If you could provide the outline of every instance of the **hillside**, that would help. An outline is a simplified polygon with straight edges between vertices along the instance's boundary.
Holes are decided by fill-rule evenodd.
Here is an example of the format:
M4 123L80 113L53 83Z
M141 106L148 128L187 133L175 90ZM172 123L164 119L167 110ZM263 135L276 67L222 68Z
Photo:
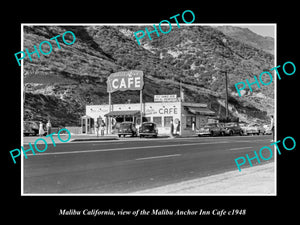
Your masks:
M224 117L224 76L219 69L228 69L230 95L229 100L230 114L248 121L267 119L267 114L273 113L274 109L273 100L273 84L257 90L253 93L247 92L242 98L238 97L234 87L235 83L257 75L263 71L273 67L273 55L228 36L213 27L203 26L183 26L179 29L174 28L169 34L154 38L152 41L146 38L142 39L142 45L139 46L133 36L133 32L144 28L140 26L24 26L24 48L32 49L33 45L37 45L41 42L69 30L76 34L76 41L73 45L67 46L60 40L62 49L57 49L55 45L51 54L38 58L33 56L32 63L28 58L24 59L24 85L25 95L24 120L45 120L50 117L55 126L78 125L80 116L85 115L85 104L99 104L108 102L108 95L106 91L106 78L113 72L135 69L144 71L145 77L145 83L143 101L151 102L155 94L179 94L179 84L181 80L186 96L186 101L199 102L206 102L214 110ZM113 103L123 103L130 99L132 103L140 101L136 91L113 93L112 98Z
M271 37L264 37L257 34L253 32L247 28L243 28L234 26L217 26L219 27L215 27L226 35L231 37L239 41L249 45L267 52L274 55L274 39Z

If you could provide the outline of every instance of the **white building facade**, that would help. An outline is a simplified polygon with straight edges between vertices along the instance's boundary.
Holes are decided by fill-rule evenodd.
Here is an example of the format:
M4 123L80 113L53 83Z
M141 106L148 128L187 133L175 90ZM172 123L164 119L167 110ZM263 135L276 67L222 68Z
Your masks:
M197 103L190 103L177 101L175 102L154 102L142 103L142 107L140 103L126 104L111 104L111 111L108 104L100 105L86 105L86 115L82 119L81 125L82 127L82 133L95 133L95 122L103 120L106 125L106 133L114 133L116 124L125 121L132 121L137 127L140 126L141 110L142 108L143 121L152 122L157 123L158 133L160 135L169 135L171 131L171 120L174 125L174 133L184 136L187 135L193 135L196 129L213 120L215 113L207 108L207 104ZM112 121L110 126L110 121Z

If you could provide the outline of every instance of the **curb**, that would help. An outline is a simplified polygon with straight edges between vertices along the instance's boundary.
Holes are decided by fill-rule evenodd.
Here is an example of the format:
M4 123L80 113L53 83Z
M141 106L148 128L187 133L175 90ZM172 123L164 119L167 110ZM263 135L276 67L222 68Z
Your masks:
M85 138L79 139L80 138L71 139L70 142L74 142L87 141L100 141L115 140L120 140L116 137L110 137L106 138L87 138L83 139Z

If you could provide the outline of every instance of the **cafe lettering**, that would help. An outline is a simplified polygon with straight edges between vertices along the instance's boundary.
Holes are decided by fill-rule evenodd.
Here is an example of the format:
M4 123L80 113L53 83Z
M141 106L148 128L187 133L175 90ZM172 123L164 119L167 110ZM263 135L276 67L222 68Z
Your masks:
M110 93L117 91L136 90L142 90L144 85L143 79L143 75L142 71L133 70L131 71L127 71L114 73L109 76L107 82L107 92Z
M161 108L157 111L159 111L159 114L178 114L178 109L176 108Z

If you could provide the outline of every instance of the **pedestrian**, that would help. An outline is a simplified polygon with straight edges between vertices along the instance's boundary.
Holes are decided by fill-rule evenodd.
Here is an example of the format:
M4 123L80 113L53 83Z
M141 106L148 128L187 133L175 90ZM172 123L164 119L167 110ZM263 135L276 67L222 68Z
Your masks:
M50 119L49 119L46 125L47 133L47 135L51 134L51 129L52 125L51 124Z
M176 135L179 135L180 133L180 122L179 119L177 124L176 131Z
M43 136L44 134L43 124L40 120L39 127L39 136Z
M99 125L98 121L95 121L95 127L96 131L95 129L96 132L97 138L99 134Z
M171 120L170 123L170 132L171 138L174 138L173 134L174 132L174 127L173 120Z
M274 135L275 137L274 124L274 119L273 115L269 116L271 117L271 121L270 128L272 132L273 138L272 142L273 141L275 141Z
M104 133L106 125L104 121L102 119L101 124L101 136L104 136Z

